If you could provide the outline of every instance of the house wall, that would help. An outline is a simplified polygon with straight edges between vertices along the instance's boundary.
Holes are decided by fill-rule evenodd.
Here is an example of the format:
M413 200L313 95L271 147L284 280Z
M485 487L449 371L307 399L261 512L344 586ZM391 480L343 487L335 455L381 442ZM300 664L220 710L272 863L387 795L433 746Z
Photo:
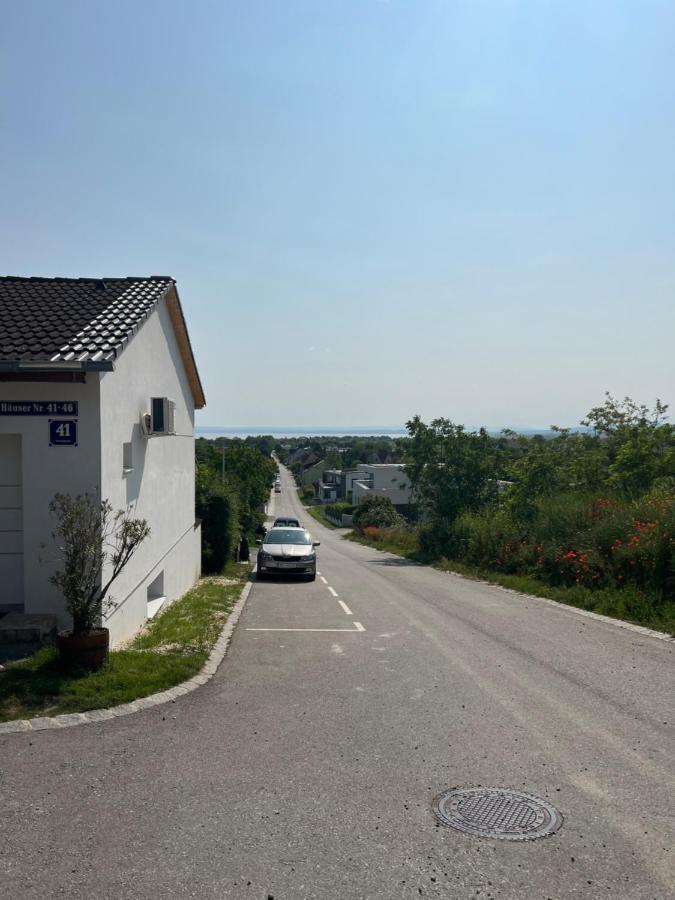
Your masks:
M161 301L156 312L145 322L123 351L115 365L115 371L101 376L101 432L105 437L102 443L101 470L102 495L109 499L115 509L129 509L133 516L147 519L151 529L150 537L142 544L112 588L111 595L117 606L109 615L106 623L111 630L111 642L116 645L139 629L148 615L148 594L163 593L169 603L179 597L195 583L200 573L200 529L195 527L195 480L194 403L165 302ZM143 437L139 417L150 410L150 399L154 396L175 400L175 435ZM130 443L133 471L124 472L124 443ZM163 582L163 590L159 591L158 579Z
M357 480L353 482L352 495L352 503L357 506L365 496L384 496L389 498L395 506L405 506L411 503L412 492L409 479L405 472L403 465L399 464L362 465L361 469L367 477L372 478L372 482L367 485Z
M16 586L10 592L5 581L0 582L0 605L23 604L24 612L56 613L59 626L66 627L71 624L63 608L63 597L47 580L58 567L59 558L51 536L55 524L49 512L49 505L56 491L75 495L87 492L96 493L100 487L99 375L89 373L86 384L38 382L0 382L0 401L24 402L33 401L76 401L79 405L77 420L78 446L49 446L49 418L70 419L76 416L0 416L0 435L19 435L21 439L21 458L22 480L21 496L23 533L23 597L19 596Z
M354 482L365 477L365 472L360 468L356 470L350 470L343 472L342 479L342 485L343 497L346 499L353 491L353 486Z
M338 491L338 486L333 484L326 484L320 483L318 489L318 497L321 501L328 502L333 502L338 499L339 494Z

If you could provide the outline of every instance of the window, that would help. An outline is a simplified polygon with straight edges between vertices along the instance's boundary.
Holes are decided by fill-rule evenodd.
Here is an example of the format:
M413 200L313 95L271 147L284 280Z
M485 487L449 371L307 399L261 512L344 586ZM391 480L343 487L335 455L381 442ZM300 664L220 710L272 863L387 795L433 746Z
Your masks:
M310 545L312 541L310 534L307 532L299 530L288 530L279 528L275 528L267 533L263 541L264 544L293 544Z
M166 599L164 591L164 571L162 570L151 583L147 589L147 618L151 620L164 603Z
M125 442L123 445L123 473L125 474L133 471L133 446L132 442Z

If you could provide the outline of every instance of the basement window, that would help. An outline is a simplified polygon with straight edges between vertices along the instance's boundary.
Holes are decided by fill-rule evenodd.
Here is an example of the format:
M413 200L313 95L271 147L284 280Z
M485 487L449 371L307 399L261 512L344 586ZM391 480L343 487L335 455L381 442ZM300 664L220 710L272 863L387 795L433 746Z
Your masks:
M133 446L132 442L125 442L123 445L123 474L127 474L133 471L134 468L133 463Z
M150 584L147 589L147 608L146 615L147 619L152 619L160 609L167 599L164 592L164 571L162 570Z

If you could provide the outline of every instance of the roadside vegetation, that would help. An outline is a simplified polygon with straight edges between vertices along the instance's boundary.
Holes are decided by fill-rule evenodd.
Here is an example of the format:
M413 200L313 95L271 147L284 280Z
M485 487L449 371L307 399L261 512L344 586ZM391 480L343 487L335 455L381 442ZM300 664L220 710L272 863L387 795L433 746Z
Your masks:
M312 505L307 507L307 511L311 517L323 525L324 527L335 530L338 526L326 517L324 508L320 505Z
M298 490L298 495L302 503L309 506L320 502L315 498L314 489L311 485L301 485Z
M277 469L276 464L270 455L274 445L274 438L260 437L243 440L219 438L213 440L202 438L196 439L196 512L202 523L202 568L205 573L219 574L230 560L236 559L240 540L244 537L250 544L263 533L264 509Z
M653 409L607 395L604 404L591 410L582 422L583 432L555 429L551 438L519 436L509 431L494 439L483 430L471 433L443 418L426 425L418 416L406 424L410 435L405 459L417 502L417 523L406 523L383 503L380 509L356 510L353 539L441 567L491 580L513 588L675 633L675 428L666 422L667 407L657 401Z
M342 527L342 515L352 515L354 511L352 504L347 502L337 502L333 503L314 505L307 508L311 516L326 526L333 529Z
M56 648L50 645L44 646L28 659L9 664L0 674L0 721L46 716L110 707L168 689L196 675L202 668L249 576L250 565L229 563L224 575L201 579L197 586L150 621L146 628L121 649L111 651L106 665L100 671L65 671L60 668Z

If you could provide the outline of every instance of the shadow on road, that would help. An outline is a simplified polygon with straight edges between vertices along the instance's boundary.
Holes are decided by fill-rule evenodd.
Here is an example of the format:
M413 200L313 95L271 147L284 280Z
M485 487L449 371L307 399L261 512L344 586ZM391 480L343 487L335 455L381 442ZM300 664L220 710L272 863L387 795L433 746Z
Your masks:
M293 583L308 582L308 577L304 574L298 574L278 576L266 574L261 577L257 572L252 575L252 582L259 582L263 583L267 582L279 584L286 583Z
M376 565L394 567L421 566L423 564L415 560L403 557L395 557L391 558L377 558L366 561Z

